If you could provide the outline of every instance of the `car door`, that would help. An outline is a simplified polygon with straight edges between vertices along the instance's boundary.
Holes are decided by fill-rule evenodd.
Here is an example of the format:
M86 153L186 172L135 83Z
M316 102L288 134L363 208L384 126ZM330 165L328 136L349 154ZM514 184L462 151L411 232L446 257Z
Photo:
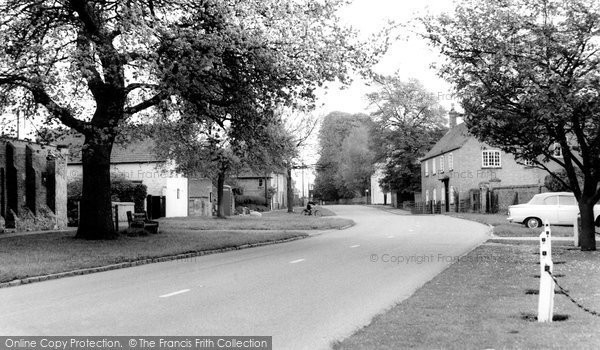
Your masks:
M559 195L558 198L559 203L558 210L558 223L562 225L572 225L579 212L579 208L575 197L567 195Z
M558 195L547 196L543 201L543 204L539 206L540 213L540 217L543 221L548 220L550 224L558 224L558 207L559 209L558 200Z

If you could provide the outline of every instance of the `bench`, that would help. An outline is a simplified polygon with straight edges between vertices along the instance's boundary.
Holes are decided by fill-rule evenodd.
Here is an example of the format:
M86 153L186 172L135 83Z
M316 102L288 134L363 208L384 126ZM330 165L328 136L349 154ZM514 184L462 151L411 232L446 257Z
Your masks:
M156 221L149 220L145 211L140 213L132 213L131 211L127 211L127 215L128 225L131 230L136 229L153 233L159 233L159 223Z

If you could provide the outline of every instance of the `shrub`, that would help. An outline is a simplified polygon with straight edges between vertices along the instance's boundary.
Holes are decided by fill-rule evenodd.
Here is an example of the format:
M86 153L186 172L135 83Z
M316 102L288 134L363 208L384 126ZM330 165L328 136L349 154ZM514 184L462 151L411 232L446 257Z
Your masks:
M238 206L248 206L252 204L255 205L262 206L266 206L267 202L265 198L261 196L251 195L237 195L239 196L235 196L235 205Z

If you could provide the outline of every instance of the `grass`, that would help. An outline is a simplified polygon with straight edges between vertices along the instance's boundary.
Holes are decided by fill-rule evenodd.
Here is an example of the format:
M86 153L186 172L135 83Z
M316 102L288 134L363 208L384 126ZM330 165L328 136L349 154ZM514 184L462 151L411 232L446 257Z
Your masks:
M0 282L85 268L97 267L112 264L185 253L235 247L250 244L281 240L296 237L304 237L308 235L305 231L338 228L352 223L352 221L339 218L325 218L303 217L298 214L270 213L261 218L253 217L234 217L227 219L197 218L196 217L160 219L160 234L131 237L123 234L115 241L89 241L74 239L73 233L58 232L32 235L9 237L0 239Z
M531 320L537 313L538 296L530 293L539 289L539 269L538 246L496 244L488 243L479 247L422 287L412 296L374 319L371 324L359 330L349 338L335 344L333 349L402 349L407 348L436 349L596 349L600 341L600 318L583 312L562 295L555 295L554 316L568 316L566 321L541 324ZM570 247L557 246L553 250L553 260L565 262L554 266L554 273L566 275L558 280L577 301L594 310L600 311L600 279L591 277L600 274L600 252L582 252Z
M445 214L447 215L491 225L494 229L494 235L502 237L538 237L541 231L541 228L532 229L528 228L521 224L513 223L509 223L506 219L507 215L497 214L463 213L456 213L450 212ZM556 237L573 237L573 226L558 226L552 225L551 228L552 235Z

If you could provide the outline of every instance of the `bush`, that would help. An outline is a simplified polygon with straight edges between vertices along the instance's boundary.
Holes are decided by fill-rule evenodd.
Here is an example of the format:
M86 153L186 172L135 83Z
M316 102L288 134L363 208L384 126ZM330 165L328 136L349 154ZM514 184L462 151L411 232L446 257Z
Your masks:
M237 195L239 196L235 196L235 203L236 207L239 206L248 206L250 205L265 206L266 208L267 202L265 198L261 196L251 195Z
M116 178L111 181L111 200L117 202L133 202L136 213L144 210L144 204L147 194L147 186L140 183L135 183L129 180L121 178ZM68 226L78 226L78 210L77 203L81 200L82 190L82 178L77 178L67 183L67 206Z

